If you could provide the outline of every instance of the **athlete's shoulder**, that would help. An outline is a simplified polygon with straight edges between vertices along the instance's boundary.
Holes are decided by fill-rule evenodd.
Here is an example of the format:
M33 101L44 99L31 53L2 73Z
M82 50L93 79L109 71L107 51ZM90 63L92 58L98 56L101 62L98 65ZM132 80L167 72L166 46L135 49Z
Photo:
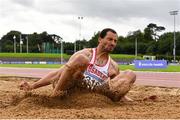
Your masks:
M83 49L78 51L71 56L71 58L76 57L74 56L79 56L84 55L82 56L89 58L87 59L91 59L92 55L92 48L85 48Z
M81 50L76 52L75 54L82 54L86 56L90 56L92 53L92 48L85 48Z
M116 70L114 71L119 72L119 67L117 63L118 62L115 62L110 56L110 68Z
M92 48L85 48L81 50L78 52L86 53L84 54L91 53L92 53Z
M110 63L118 67L118 65L116 61L114 61L110 56Z

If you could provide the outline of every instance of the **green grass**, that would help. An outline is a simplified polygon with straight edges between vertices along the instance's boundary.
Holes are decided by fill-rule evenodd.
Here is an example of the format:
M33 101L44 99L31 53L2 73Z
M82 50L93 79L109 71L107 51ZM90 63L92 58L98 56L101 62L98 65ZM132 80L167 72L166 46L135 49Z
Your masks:
M167 68L163 69L137 69L132 65L121 65L119 66L120 70L124 70L129 69L136 71L148 71L161 72L180 72L180 65L175 65L177 66L173 65L169 65Z
M124 70L129 69L136 71L147 71L162 72L180 72L180 65L176 66L173 65L169 66L165 69L137 69L132 65L119 65L120 70ZM58 68L63 65L55 64L0 64L0 67L12 67L27 68Z
M123 54L110 54L110 56L114 59L135 59L135 55L131 55ZM138 56L137 55L137 59L142 59L142 57Z
M0 58L12 58L10 57L17 58L60 58L61 54L47 53L0 53ZM63 58L68 59L70 56L71 55L63 54Z
M0 53L0 58L9 58L13 57L14 58L60 58L60 54L48 53L27 53L29 54L25 53ZM134 55L120 54L111 54L110 56L114 59L134 59L135 57ZM65 59L68 59L71 55L63 54L63 58ZM140 57L138 57L138 59L143 59Z

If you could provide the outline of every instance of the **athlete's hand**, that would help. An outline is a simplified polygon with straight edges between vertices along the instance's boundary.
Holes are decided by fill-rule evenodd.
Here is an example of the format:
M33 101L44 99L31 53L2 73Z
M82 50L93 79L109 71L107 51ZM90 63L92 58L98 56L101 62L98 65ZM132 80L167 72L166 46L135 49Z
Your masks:
M19 86L20 90L29 91L33 90L32 89L31 85L26 81L22 81Z

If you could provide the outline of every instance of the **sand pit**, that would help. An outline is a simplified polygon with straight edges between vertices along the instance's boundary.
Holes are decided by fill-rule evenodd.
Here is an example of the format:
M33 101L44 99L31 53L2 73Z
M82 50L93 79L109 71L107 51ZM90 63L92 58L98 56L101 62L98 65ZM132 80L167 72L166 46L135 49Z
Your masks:
M135 100L132 102L113 102L105 96L93 93L88 93L84 91L77 91L73 94L69 96L62 98L53 98L49 97L52 90L52 86L49 86L38 89L28 93L21 91L17 87L21 80L27 80L32 82L36 80L32 78L12 77L0 77L0 119L7 118L133 118L140 119L153 118L157 119L158 118L162 119L167 118L180 118L180 90L176 88L165 88L145 86L140 86L134 85L132 89L127 95Z

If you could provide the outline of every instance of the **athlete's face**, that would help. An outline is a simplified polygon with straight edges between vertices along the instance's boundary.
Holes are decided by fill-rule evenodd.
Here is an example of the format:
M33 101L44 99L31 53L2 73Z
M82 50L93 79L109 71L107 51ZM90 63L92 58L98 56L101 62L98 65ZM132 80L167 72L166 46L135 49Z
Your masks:
M103 51L108 52L112 52L116 46L117 44L117 34L114 33L110 31L109 30L104 38L99 38L99 45L101 45L103 50Z

